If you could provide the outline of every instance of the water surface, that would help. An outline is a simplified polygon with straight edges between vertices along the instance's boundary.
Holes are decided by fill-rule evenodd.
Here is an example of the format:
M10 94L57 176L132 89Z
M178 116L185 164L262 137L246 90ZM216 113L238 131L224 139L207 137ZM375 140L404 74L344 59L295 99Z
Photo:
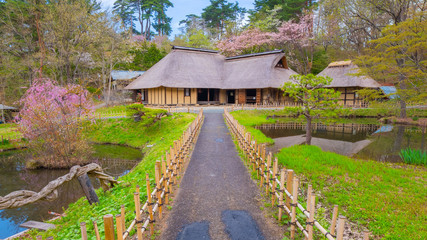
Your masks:
M84 195L77 180L73 180L62 185L58 190L59 195L57 199L51 202L45 201L41 201L15 209L0 210L0 239L6 238L25 229L18 226L28 220L42 221L55 217L47 212L51 211L58 213L62 213L69 204L77 200ZM45 169L29 170L25 169L25 161L29 153L21 150L4 152L0 154L0 196L4 196L13 191L27 189L25 190L40 191L50 181L68 173L68 170L51 170ZM92 161L97 163L104 168L107 173L116 177L126 174L142 159L142 154L140 150L123 146L111 145L99 145L97 144L93 146L95 151L92 157ZM92 183L99 188L99 183L96 179L92 179Z
M312 145L318 146L325 151L329 151L356 158L378 160L376 161L400 162L399 152L403 149L407 148L418 149L426 151L426 127L420 127L397 125L364 124L352 123L327 125L320 123L316 123L312 125L313 131ZM286 123L268 124L257 126L265 135L274 139L276 143L268 148L271 152L278 152L282 148L305 143L305 124L294 122Z

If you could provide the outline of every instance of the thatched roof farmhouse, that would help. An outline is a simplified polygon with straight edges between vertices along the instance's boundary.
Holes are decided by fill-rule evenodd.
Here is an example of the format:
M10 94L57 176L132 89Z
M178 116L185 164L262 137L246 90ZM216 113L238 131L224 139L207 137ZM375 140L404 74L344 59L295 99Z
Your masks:
M136 90L141 93L144 102L151 104L209 104L259 103L271 103L285 100L278 89L285 81L289 81L289 76L297 73L288 68L285 55L281 50L230 57L226 57L213 50L200 49L174 46L169 54L126 87L126 89Z
M327 86L335 89L341 92L340 102L344 105L351 106L364 106L365 104L362 98L359 97L355 91L364 88L369 88L378 89L382 86L378 82L368 76L360 76L355 74L359 71L357 66L350 61L331 62L327 67L321 72L317 75L324 76L328 76L333 79L330 85Z

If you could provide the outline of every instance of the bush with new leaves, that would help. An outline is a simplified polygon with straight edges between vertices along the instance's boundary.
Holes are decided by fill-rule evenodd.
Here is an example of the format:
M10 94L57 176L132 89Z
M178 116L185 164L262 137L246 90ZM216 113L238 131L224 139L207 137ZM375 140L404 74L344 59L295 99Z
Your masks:
M90 119L93 112L92 108L93 104L89 95L89 92L79 85L70 84L64 87L60 86L54 81L42 78L36 79L19 102L22 106L18 119L18 129L28 141L28 146L33 156L32 161L37 166L49 168L67 168L77 164L82 164L88 162L88 157L91 152L91 148L87 141L82 135L84 122Z

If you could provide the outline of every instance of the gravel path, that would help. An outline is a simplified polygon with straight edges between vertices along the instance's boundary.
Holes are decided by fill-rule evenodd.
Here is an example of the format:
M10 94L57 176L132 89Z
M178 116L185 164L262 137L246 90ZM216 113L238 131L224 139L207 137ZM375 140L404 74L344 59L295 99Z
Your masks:
M257 239L282 239L282 233L284 229L277 226L271 217L264 217L265 213L260 209L261 205L259 191L239 156L224 121L222 114L218 111L205 111L205 120L191 159L181 183L170 213L166 220L164 229L160 238L165 240L176 239L182 240L199 239L206 239L221 240L230 239L235 240L240 239L244 240Z

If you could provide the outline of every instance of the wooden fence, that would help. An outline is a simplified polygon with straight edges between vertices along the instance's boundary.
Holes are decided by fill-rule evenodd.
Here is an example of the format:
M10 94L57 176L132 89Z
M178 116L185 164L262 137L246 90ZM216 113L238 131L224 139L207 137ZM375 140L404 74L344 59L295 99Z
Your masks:
M256 172L257 176L260 180L260 186L271 198L272 206L278 206L278 220L282 220L283 214L287 214L290 218L290 235L291 239L295 239L296 230L300 230L303 233L306 239L313 240L314 230L314 226L329 240L343 240L344 228L346 218L342 216L338 218L338 206L334 205L331 224L329 230L325 228L314 218L315 212L315 194L310 184L308 187L306 197L306 209L298 201L298 194L303 195L303 192L299 193L299 178L294 175L294 171L285 167L279 170L278 162L277 158L273 159L271 152L267 155L265 145L259 144L255 141L250 133L234 119L227 109L224 110L225 118L231 132L246 157L246 165L250 167L253 172ZM297 218L297 210L301 211L305 219L305 223L301 221L301 217ZM369 235L365 231L364 240L369 239Z
M162 220L163 205L169 204L169 196L173 190L172 186L177 182L177 178L182 172L185 163L189 158L193 147L196 141L202 125L204 115L202 108L197 117L179 139L175 141L168 152L166 152L161 161L156 161L155 168L155 187L152 192L148 172L146 175L147 199L141 208L139 185L134 193L135 211L135 217L131 223L126 228L125 215L126 213L123 204L121 207L121 213L115 216L108 214L103 217L105 233L105 240L114 240L116 235L118 240L122 240L130 238L131 231L136 227L136 235L138 240L142 240L144 231L149 228L151 237L154 233L154 220L155 214L158 214L158 218ZM80 226L81 230L82 239L87 240L87 234L86 223L82 222ZM101 239L98 229L97 223L93 221L95 234L97 240ZM117 222L114 227L114 217Z

